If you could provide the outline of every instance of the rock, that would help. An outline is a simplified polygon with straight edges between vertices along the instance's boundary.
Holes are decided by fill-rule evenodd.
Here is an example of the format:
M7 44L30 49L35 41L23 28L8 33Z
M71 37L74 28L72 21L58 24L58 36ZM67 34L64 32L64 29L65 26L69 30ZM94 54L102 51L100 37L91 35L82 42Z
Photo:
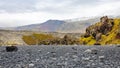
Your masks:
M97 54L98 52L99 51L95 48L91 48L93 49L88 49L84 51L84 52L92 54Z
M102 62L105 58L105 56L99 56L99 60Z
M108 21L108 17L106 16L104 16L100 18L100 22L105 23L109 22Z
M90 59L90 57L85 58L87 57L82 57L82 60L85 61L89 61Z
M94 48L90 49L92 50L91 54L97 54L98 53L98 49Z
M90 35L89 33L85 33L84 37L86 38L91 36Z
M108 30L107 29L108 24L106 23L102 23L102 25L100 27L100 33L105 34L106 34Z
M88 49L83 52L87 53L91 53L93 51L90 49Z
M77 48L76 47L72 47L73 50L77 50Z
M120 39L120 33L117 33L116 38L119 39Z
M98 33L98 35L97 33L95 37L96 41L99 41L101 39L102 33Z
M120 47L120 45L115 46L118 47Z
M15 46L6 46L6 50L7 52L11 52L15 51L15 52L19 49Z
M98 42L97 42L93 45L102 45Z
M58 59L56 58L52 58L53 61L54 59L54 61Z
M30 62L29 67L33 67L34 65L35 64L31 63Z

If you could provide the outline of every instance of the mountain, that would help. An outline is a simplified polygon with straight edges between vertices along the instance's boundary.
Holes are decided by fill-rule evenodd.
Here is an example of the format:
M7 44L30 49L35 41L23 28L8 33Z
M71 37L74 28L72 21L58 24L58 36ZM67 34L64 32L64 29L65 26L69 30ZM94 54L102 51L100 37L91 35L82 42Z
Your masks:
M49 20L43 23L38 24L34 24L23 26L15 27L14 30L23 30L34 31L49 32L54 32L69 33L83 33L85 29L85 28L98 21L99 21L99 17L94 17L96 18L92 18L78 19L80 18L76 19L64 20Z
M93 24L94 24L94 23L99 21L99 17L94 17L96 18L91 18L84 20L77 20L79 19L75 20L77 19L73 20L74 19L67 21L69 20L65 21L67 23L65 23L61 26L62 27L57 30L60 32L66 33L64 32L70 33L68 32L75 33L84 33L85 28Z
M45 22L36 24L24 25L26 26L12 27L13 28L9 27L5 28L0 28L0 29L13 30L20 30L35 31L48 32L52 32L67 33L84 33L86 28L91 25L96 23L97 22L101 21L100 20L100 16L96 17L87 17L79 18L64 20L49 20ZM120 18L120 15L116 16L108 16L111 18Z
M13 29L18 30L27 30L30 31L28 30L36 31L49 32L56 32L58 28L60 28L61 25L65 23L64 21L56 20L49 20L45 22L40 24L34 24L23 26L17 27Z

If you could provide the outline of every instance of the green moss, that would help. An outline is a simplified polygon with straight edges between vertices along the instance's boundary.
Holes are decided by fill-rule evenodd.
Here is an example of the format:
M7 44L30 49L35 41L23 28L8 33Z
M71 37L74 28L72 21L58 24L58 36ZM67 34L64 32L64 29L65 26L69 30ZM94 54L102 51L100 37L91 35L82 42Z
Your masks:
M89 45L93 45L96 41L91 35L90 37L84 38L80 38L80 43L82 44Z
M33 34L29 36L23 36L23 38L22 38L25 43L29 45L36 45L34 44L43 45L62 45L60 44L65 45L70 45L79 44L79 40L75 38L67 36L66 34L63 38L55 37L49 34L50 35L46 34Z
M111 31L106 34L107 35L102 34L101 39L99 41L100 44L103 45L116 44L120 44L120 39L117 39L116 36L119 32L120 34L120 19L114 19L114 26L113 26ZM93 44L97 41L91 36L87 38L81 37L80 39L80 43L82 44L91 45L95 45ZM99 21L98 23L95 23L97 24L90 26L92 27L89 27L90 30L94 28L95 27L97 27L101 25ZM110 24L110 21L109 22Z
M35 45L36 43L35 39L31 36L23 36L23 38L22 38L24 42L28 44L29 45Z

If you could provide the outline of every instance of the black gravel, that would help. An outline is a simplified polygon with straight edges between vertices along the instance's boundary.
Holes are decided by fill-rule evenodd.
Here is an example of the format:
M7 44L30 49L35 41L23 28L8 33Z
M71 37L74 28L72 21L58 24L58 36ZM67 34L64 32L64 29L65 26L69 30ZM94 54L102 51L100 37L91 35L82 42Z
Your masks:
M43 45L41 46L16 46L18 47L18 51L16 52L6 52L5 47L6 46L1 46L0 49L0 68L120 68L120 47L112 46L49 46L51 45L47 46Z

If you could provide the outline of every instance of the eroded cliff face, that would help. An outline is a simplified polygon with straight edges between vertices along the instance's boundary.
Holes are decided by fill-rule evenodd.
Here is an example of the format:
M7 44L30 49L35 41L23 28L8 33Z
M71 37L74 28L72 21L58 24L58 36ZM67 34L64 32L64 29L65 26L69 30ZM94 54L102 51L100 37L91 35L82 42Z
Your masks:
M105 45L109 44L107 45L112 44L120 44L120 19L113 19L106 17L108 16L104 16L100 18L100 22L97 23L88 27L87 29L86 27L86 31L84 35L82 35L81 39L80 37L80 42L81 44L90 45Z

